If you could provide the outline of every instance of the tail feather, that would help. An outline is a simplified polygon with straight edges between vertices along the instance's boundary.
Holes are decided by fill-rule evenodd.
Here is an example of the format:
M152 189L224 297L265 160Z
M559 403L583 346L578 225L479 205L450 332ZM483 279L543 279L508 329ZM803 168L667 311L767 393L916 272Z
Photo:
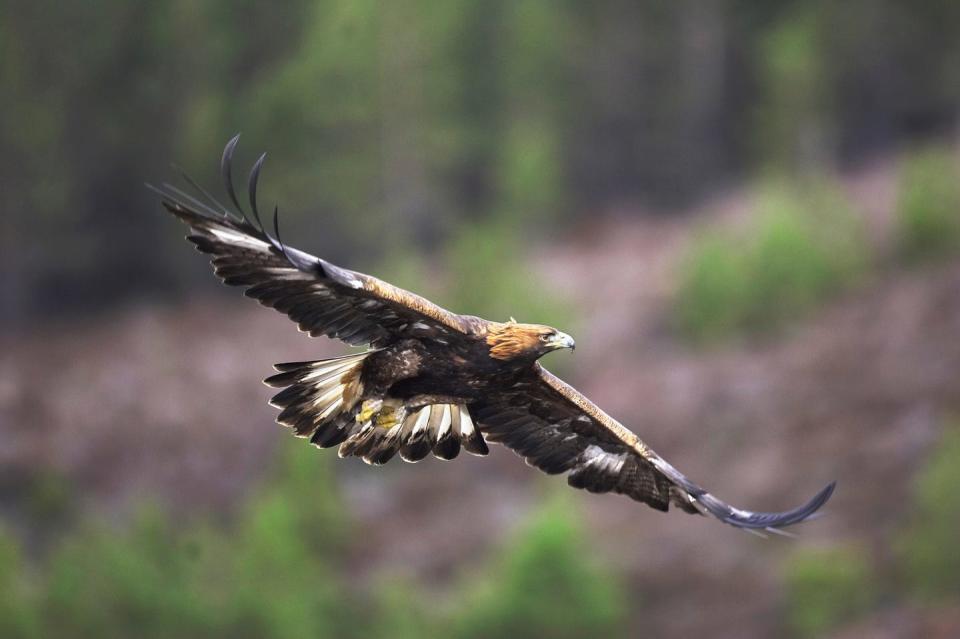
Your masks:
M369 352L323 360L283 363L274 365L278 373L264 380L267 385L281 389L269 402L280 410L276 421L291 428L297 436L307 438L315 445L322 448L339 447L338 453L341 457L356 456L371 464L382 465L397 455L409 462L420 461L431 453L443 460L455 459L462 449L477 456L489 453L482 436L475 427L466 405L449 403L434 404L408 410L399 399L371 400L377 408L378 413L361 412L359 404L363 394L360 372L365 357Z
M363 456L372 446L379 437L383 429L379 429L370 422L365 422L350 435L340 446L338 450L338 455L343 458L349 456Z
M278 373L264 380L267 385L283 389L270 400L271 405L281 409L276 421L293 429L297 436L310 438L311 442L321 447L331 447L342 443L357 430L351 411L363 392L359 374L364 359L371 351L335 358L315 361L282 363L275 366Z
M467 408L463 405L446 403L429 405L409 410L401 409L402 416L393 418L385 425L374 419L353 434L344 442L339 451L340 457L361 456L365 462L376 465L384 464L398 454L404 461L417 462L427 457L431 452L440 459L448 460L456 458L462 448L474 454L487 454L486 446L479 434L474 430L462 431L461 426L465 423L472 424Z
M436 443L433 450L435 455L439 458L446 460L452 460L458 456L461 448L459 436L460 434L460 421L461 410L459 406L453 406L447 405L447 409L444 414L444 420L440 425L438 430Z
M489 450L482 435L473 422L469 411L463 406L460 415L460 423L459 438L464 449L469 453L474 455L483 456L488 454Z
M311 443L321 448L331 448L342 444L352 433L356 426L356 422L348 415L340 414L323 428L318 428L310 438Z
M399 452L402 459L409 462L417 462L425 458L429 453L432 447L429 437L429 433L427 429L427 425L429 421L431 407L428 406L415 413L410 425L409 435L405 439Z

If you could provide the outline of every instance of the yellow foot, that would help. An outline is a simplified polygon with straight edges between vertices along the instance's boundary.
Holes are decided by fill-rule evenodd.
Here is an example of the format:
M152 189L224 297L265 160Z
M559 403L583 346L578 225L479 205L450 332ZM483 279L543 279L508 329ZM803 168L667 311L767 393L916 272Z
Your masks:
M371 421L374 416L380 411L383 401L379 399L375 400L365 400L362 405L361 408L356 417L356 421L362 424Z
M375 422L376 426L387 429L391 428L400 422L398 409L393 407L384 407L376 417Z

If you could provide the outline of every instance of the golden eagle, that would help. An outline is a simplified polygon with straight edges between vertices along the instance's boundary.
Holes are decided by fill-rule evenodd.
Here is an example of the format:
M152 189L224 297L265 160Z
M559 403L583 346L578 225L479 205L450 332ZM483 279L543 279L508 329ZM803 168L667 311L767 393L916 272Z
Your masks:
M573 388L546 370L537 360L546 353L575 346L572 337L545 325L493 321L452 313L419 296L368 275L343 268L282 243L274 208L272 236L264 227L257 205L257 185L265 153L252 166L248 183L249 217L236 196L231 173L232 157L240 136L227 143L220 164L226 191L235 213L186 176L194 195L168 184L156 189L166 209L190 226L189 240L211 257L216 274L228 285L245 287L245 294L288 315L306 333L337 338L351 345L369 345L369 351L331 359L279 364L265 383L282 389L270 402L281 411L276 420L320 448L339 446L339 456L356 456L371 464L384 464L396 455L413 463L432 453L442 459L454 459L462 448L475 455L488 454L487 442L502 443L547 474L566 474L569 485L596 493L619 492L664 512L673 504L686 512L708 515L741 529L772 532L810 518L832 495L833 482L800 508L778 513L751 512L729 506L693 483L628 430Z

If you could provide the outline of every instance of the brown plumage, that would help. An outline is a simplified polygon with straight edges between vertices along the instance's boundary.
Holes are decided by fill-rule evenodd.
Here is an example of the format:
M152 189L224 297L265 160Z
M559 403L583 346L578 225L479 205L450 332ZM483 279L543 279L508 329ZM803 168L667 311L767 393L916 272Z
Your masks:
M551 337L556 330L546 326L529 324L521 324L513 320L503 323L489 322L486 327L485 341L489 347L489 357L502 361L508 361L522 355L526 352L534 352L541 342Z
M230 166L238 135L225 147L221 167L228 195L239 216L194 184L196 197L166 184L157 190L166 209L190 226L189 240L211 257L214 270L226 284L244 287L246 295L289 316L304 331L371 347L367 351L333 359L280 364L265 383L281 389L270 402L280 410L277 420L321 448L338 446L340 456L357 456L372 464L384 464L396 455L408 461L419 461L431 453L442 459L454 459L462 450L485 456L488 442L502 443L548 474L566 473L569 485L593 492L618 492L665 512L672 504L687 512L709 515L739 528L774 531L809 518L829 499L834 485L830 484L805 505L782 513L757 513L733 508L694 484L590 400L543 368L537 360L550 351L575 346L571 337L549 326L495 321L451 313L421 297L376 278L331 263L280 243L275 210L273 236L264 229L257 207L256 187L264 155L254 164L248 187L252 218L247 216L234 191Z

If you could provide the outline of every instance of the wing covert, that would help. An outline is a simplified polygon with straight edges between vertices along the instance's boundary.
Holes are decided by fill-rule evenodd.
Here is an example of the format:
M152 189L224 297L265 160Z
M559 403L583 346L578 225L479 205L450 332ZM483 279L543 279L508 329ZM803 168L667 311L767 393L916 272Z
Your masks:
M806 504L789 511L772 513L752 512L736 508L718 499L690 480L643 443L637 436L601 410L586 397L536 363L530 373L510 390L474 406L477 421L488 440L502 443L524 457L528 463L550 474L566 473L570 486L598 493L609 492L621 493L665 512L672 504L687 512L708 515L739 528L777 532L782 528L811 518L832 494L834 483L828 485Z
M399 288L372 276L346 269L282 243L279 238L276 208L274 212L274 235L270 235L262 224L256 201L257 183L265 155L261 155L251 170L248 191L252 220L237 199L232 182L231 163L238 136L228 143L224 151L221 167L227 193L239 215L221 204L206 191L184 176L197 192L195 196L168 184L152 189L158 193L165 208L186 223L192 231L188 238L202 252L209 254L216 274L228 285L244 287L246 295L287 315L312 336L323 335L340 339L353 345L366 343L378 347L404 337L449 339L453 336L471 334L476 320L452 313L413 293Z

